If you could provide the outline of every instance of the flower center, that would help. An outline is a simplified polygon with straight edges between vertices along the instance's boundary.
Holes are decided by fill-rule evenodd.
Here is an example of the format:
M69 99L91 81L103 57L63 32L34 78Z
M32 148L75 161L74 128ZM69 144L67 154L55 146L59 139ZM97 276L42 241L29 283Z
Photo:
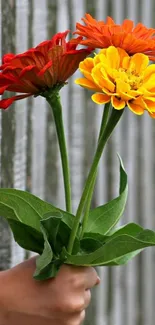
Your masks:
M132 68L128 69L120 68L118 70L119 74L119 78L127 84L129 85L131 90L137 90L142 86L143 82L143 75L139 75L135 69L130 69Z

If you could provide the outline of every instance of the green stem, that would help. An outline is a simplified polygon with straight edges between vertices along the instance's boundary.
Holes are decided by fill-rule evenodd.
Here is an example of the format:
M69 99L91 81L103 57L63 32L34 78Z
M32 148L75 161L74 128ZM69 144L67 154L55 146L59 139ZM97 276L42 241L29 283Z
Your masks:
M72 212L71 199L71 193L70 178L69 167L67 151L65 138L62 113L62 108L60 100L59 92L55 92L50 96L46 96L46 99L52 109L56 127L57 134L59 145L61 158L63 174L64 184L65 194L66 210L71 213Z
M73 248L74 242L78 229L83 209L85 205L90 189L91 188L93 179L97 170L98 164L103 151L105 145L112 132L119 120L124 110L119 110L113 109L110 117L104 132L101 135L99 141L94 159L89 173L87 179L81 198L77 211L74 221L73 227L71 233L68 246L68 252L71 253Z
M80 238L82 238L85 231L89 215L90 208L93 194L93 192L96 180L97 174L97 170L95 174L96 175L94 175L90 189L90 190L87 197L87 201L85 205L85 212L83 218L81 231L80 236ZM108 104L105 104L103 111L102 119L100 129L98 140L98 143L101 136L101 135L105 130L108 120L111 108L111 103L106 103Z

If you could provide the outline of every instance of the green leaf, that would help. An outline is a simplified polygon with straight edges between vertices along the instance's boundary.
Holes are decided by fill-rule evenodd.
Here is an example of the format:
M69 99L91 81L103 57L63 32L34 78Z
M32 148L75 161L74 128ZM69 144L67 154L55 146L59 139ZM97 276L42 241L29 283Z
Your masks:
M52 249L48 240L48 235L47 237L46 231L42 225L41 228L44 238L44 249L41 255L37 257L36 262L36 270L33 276L34 276L35 279L40 280L46 279L52 276L52 265L53 253Z
M84 233L83 239L80 242L81 250L84 252L90 253L94 251L96 246L96 249L102 246L107 242L116 237L125 234L123 235L128 235L135 236L142 232L143 230L143 228L137 224L133 223L129 223L131 224L124 225L118 228L117 228L106 235L102 235L97 233ZM127 263L127 259L131 258L131 256L134 256L139 253L130 253L128 257L119 258L116 262L116 265L125 264L125 260Z
M30 226L34 228L39 231L40 231L40 219L42 219L45 214L52 211L58 211L63 212L63 220L71 229L73 220L73 215L70 214L63 211L44 201L28 192L14 189L0 189L0 215L7 219L8 218L9 218L21 221L21 222Z
M110 240L101 247L92 253L88 254L74 255L69 255L67 251L65 252L66 256L66 262L64 263L70 264L88 266L111 265L115 265L119 258L123 258L123 257L127 256L127 258L131 256L127 254L129 254L143 249L146 247L155 246L155 232L154 232L150 230L144 230L136 235L134 238L134 236L124 235L120 235Z
M48 238L54 252L57 253L58 253L57 244L57 235L59 231L60 224L62 217L63 217L61 212L50 212L46 214L45 213L43 220L42 218L41 223L46 231L48 235Z
M83 253L90 253L96 250L102 246L102 243L96 239L95 239L91 237L85 237L87 238L83 238L80 242L80 247Z
M110 240L113 238L114 238L122 234L134 236L136 236L144 230L142 227L137 224L133 223L129 223L129 224L124 225L118 228L117 228L110 232L109 231L106 237L105 235L105 241Z
M87 233L91 232L92 233L96 233L100 234L105 235L117 224L124 210L127 198L128 188L127 179L127 175L124 169L121 159L120 160L120 195L106 204L102 206L96 208L92 210L90 210L86 231Z
M47 214L46 213L45 217L41 221L41 223L44 227L48 236L49 243L50 243L55 254L60 254L64 246L67 247L71 231L70 227L63 221L66 220L67 212L65 212L65 216L63 217L64 212L51 212ZM77 237L74 244L73 251L74 253L78 252L79 248L79 241Z
M35 229L29 226L24 224L17 220L11 219L9 219L7 220L12 230L14 237L15 241L23 248L40 254L41 253L42 253L44 245L44 241L42 233L41 233Z
M108 264L105 265L108 266L118 266L127 264L129 260L130 260L140 253L143 249L141 249L127 254L124 256L120 258L116 258L118 259L111 261L113 262L109 262Z

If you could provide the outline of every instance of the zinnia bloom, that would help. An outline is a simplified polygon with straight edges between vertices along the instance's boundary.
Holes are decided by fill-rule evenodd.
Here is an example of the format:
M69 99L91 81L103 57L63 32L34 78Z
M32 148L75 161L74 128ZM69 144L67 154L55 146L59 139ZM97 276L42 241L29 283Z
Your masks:
M0 68L0 92L1 96L5 91L17 92L22 94L5 99L0 100L0 108L6 109L16 100L22 99L34 95L41 95L58 85L60 89L69 77L76 71L80 63L91 51L91 49L75 49L82 38L78 37L76 40L77 45L71 40L66 43L66 37L69 31L65 32L56 34L51 40L42 42L38 46L27 51L21 54L15 55L11 53L4 55L2 61L2 65Z
M149 59L146 55L139 53L136 54L131 57L122 49L111 46L109 48L103 49L93 58L86 58L79 66L80 70L83 74L85 78L78 78L75 82L85 88L95 91L95 94L92 95L92 99L95 103L100 104L111 102L112 106L117 110L124 109L126 105L133 112L138 115L142 115L146 109L151 117L155 117L155 64L149 65Z
M135 27L132 20L124 20L121 25L115 24L114 20L110 17L107 18L106 22L102 21L98 21L89 14L85 14L85 18L82 19L85 24L84 26L79 23L76 24L76 32L74 33L86 38L83 40L81 40L81 44L93 47L94 48L106 48L112 45L116 47L119 47L123 49L130 55L137 53L143 53L149 56L150 60L155 60L155 29L145 27L142 23L138 23Z

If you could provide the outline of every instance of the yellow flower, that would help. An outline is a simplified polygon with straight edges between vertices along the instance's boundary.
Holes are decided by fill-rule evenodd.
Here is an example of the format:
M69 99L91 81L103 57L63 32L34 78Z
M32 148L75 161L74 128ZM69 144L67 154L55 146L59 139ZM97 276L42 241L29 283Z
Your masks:
M141 53L137 53L130 57L123 49L110 46L109 48L103 49L93 58L87 58L79 64L79 68L85 78L80 78L75 81L75 83L96 92L92 96L93 101L98 104L102 104L110 102L114 108L118 110L123 109L127 106L133 112L138 115L142 115L146 109L151 117L155 118L155 64L149 65L149 57Z

